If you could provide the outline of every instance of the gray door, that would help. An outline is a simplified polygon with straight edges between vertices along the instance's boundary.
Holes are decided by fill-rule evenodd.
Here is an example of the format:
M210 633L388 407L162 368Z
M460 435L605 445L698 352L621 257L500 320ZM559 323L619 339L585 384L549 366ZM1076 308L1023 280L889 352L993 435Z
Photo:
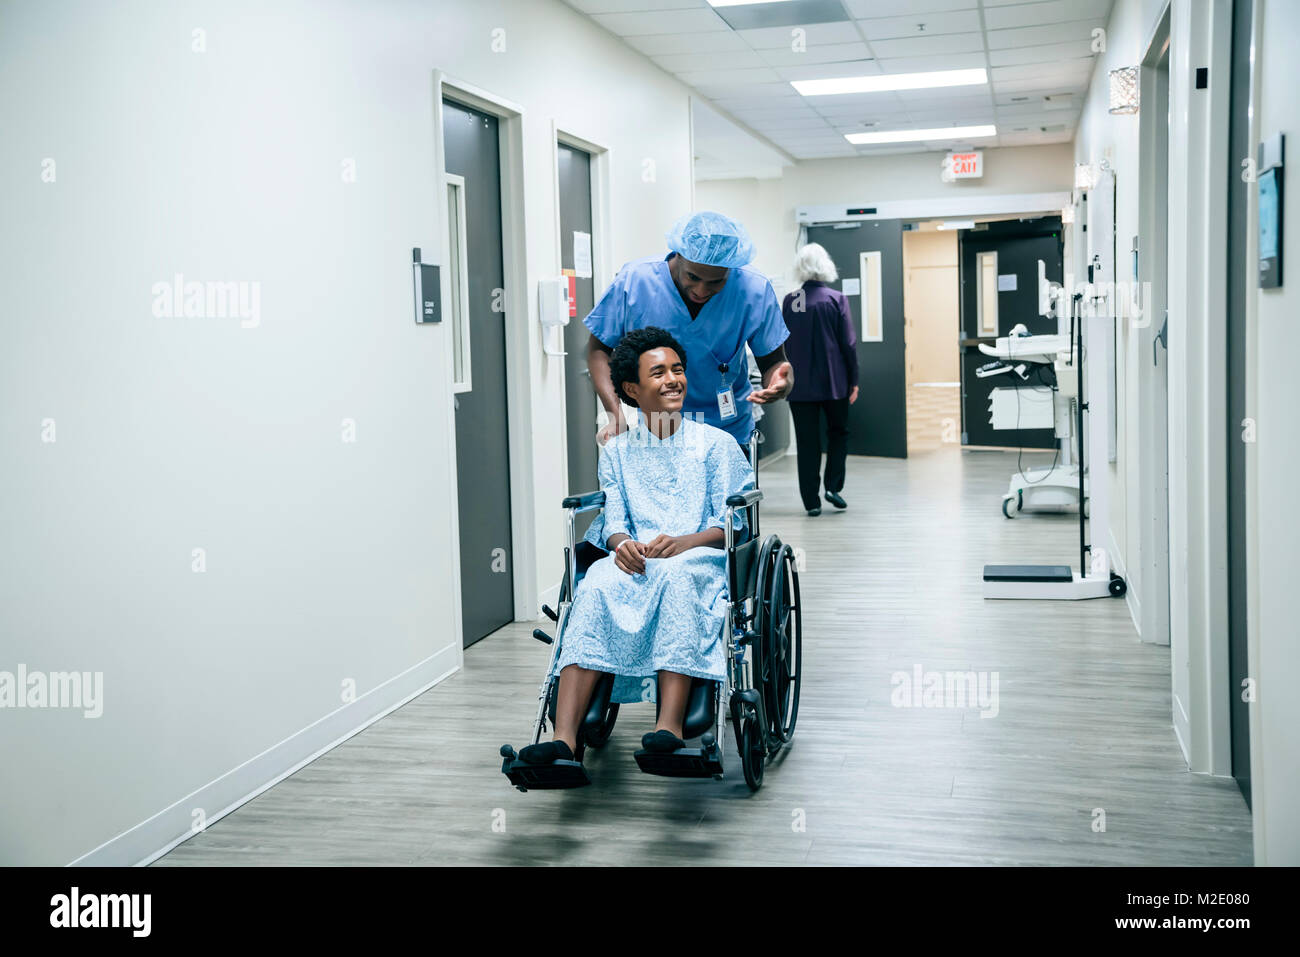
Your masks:
M566 409L568 454L569 494L576 494L591 491L598 487L597 474L598 446L596 442L596 399L586 363L586 346L589 334L582 322L594 306L594 278L580 276L575 279L577 310L565 330ZM586 152L560 143L558 147L558 169L561 263L563 269L575 270L575 232L592 236L591 159Z
M807 231L808 242L821 243L833 260L842 279L836 286L842 290L844 278L859 278L862 294L847 296L858 335L859 398L849 411L847 450L851 454L896 457L907 456L907 427L904 342L902 231L901 220L875 220L851 224L848 228L829 226L810 227ZM880 257L881 341L863 342L862 295L869 293L867 277L860 276L861 253L879 251Z
M506 346L498 119L449 101L444 101L444 143L446 172L464 177L464 191L471 389L456 396L456 432L463 642L466 647L513 620L513 569L506 388Z

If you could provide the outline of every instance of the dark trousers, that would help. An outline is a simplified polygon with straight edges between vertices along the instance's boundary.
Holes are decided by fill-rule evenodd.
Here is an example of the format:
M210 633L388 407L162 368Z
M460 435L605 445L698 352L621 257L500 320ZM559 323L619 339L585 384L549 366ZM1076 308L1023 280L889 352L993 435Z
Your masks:
M806 510L820 506L819 487L821 483L821 416L826 415L828 444L824 482L826 491L839 493L843 489L845 478L849 402L847 397L842 399L810 402L789 402L797 443L797 467L800 493Z

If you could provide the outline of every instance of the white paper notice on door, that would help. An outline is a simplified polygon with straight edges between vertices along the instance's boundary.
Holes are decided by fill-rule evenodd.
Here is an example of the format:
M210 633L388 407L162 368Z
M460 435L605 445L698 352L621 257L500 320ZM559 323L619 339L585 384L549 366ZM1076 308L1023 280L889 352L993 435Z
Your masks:
M574 270L577 278L589 278L593 277L592 257L591 234L578 231L574 231L573 238Z
M847 296L860 294L860 278L844 278L842 281L842 293Z
M997 291L1017 291L1017 274L998 274L997 279Z

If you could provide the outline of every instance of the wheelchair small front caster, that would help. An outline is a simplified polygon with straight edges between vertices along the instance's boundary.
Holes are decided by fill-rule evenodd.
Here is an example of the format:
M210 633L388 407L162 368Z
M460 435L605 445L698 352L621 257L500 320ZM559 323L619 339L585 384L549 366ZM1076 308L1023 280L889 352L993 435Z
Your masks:
M1112 575L1108 587L1109 592L1112 597L1122 597L1126 594L1127 588L1126 582L1123 578L1116 575Z
M745 781L751 791L757 791L762 785L766 755L766 749L764 741L765 729L760 727L756 715L751 713L744 718L742 726L740 757Z
M1009 493L1002 498L1001 506L1004 517L1011 519L1015 517L1019 512L1021 508L1021 499L1017 496Z

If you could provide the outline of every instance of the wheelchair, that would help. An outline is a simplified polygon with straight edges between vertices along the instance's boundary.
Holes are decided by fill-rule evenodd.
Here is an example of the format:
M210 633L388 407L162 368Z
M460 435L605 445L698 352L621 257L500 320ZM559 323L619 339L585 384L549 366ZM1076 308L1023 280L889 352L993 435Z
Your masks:
M792 740L798 715L802 662L802 622L798 571L793 549L774 534L761 537L758 512L763 493L757 488L757 429L747 450L755 473L755 489L728 497L724 528L728 601L725 680L693 678L683 724L683 741L699 743L668 753L637 750L634 756L642 772L669 777L724 779L725 720L731 719L739 765L750 791L761 788L766 763ZM561 507L567 511L563 577L556 611L543 604L543 611L556 625L554 638L540 628L533 631L533 637L552 647L550 660L541 688L531 742L536 744L555 717L560 675L554 673L562 646L567 615L576 589L588 568L609 553L587 541L575 541L577 516L604 508L604 491L565 497ZM592 783L582 763L586 748L598 749L608 744L620 707L611 700L615 676L605 673L597 682L579 731L575 760L533 765L518 758L511 744L501 746L502 772L519 791L582 787ZM738 534L733 526L736 513L745 513L745 529Z

